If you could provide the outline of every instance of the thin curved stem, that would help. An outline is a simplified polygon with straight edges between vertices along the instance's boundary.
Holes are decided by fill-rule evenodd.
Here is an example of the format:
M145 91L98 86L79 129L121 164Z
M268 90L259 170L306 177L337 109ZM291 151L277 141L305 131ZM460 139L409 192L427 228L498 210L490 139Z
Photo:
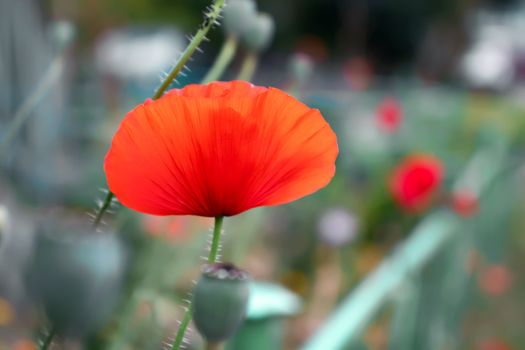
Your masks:
M233 58L237 49L238 41L236 37L230 35L224 42L220 52L206 76L202 79L201 83L207 83L218 80L221 77Z
M164 80L159 88L155 92L151 99L155 100L161 97L182 70L193 54L198 47L206 37L206 35L213 25L218 24L218 19L224 5L224 0L215 0L209 11L205 13L205 18L199 29L193 37L176 64ZM97 228L104 214L107 210L114 196L114 195L109 189L103 203L109 205L103 205L97 213L94 222L94 228Z
M216 262L220 245L223 221L224 217L219 216L214 218L215 220L212 241L208 258L208 264L212 264ZM192 318L193 308L193 304L191 300L190 300L182 321L177 332L174 342L171 349L174 350L179 350L184 338L185 333L188 326Z
M0 158L4 155L7 150L7 147L17 133L31 115L31 113L39 103L51 89L51 88L58 80L63 69L64 61L63 54L59 53L53 60L33 91L24 101L17 110L11 121L8 125L4 134L0 141Z
M241 67L237 80L251 81L255 72L257 68L258 62L258 57L257 53L253 52L248 52L241 66Z

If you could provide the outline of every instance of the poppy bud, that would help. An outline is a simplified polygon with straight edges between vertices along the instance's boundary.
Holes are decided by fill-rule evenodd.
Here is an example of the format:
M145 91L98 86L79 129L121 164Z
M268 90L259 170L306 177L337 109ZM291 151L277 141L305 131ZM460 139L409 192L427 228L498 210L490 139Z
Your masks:
M254 1L250 0L229 0L223 11L224 18L223 21L224 27L227 34L232 35L236 37L240 37L244 32L248 30L250 26L252 21L256 14L256 9Z
M302 53L298 53L292 56L289 67L291 73L294 80L301 84L305 83L311 76L313 72L314 67L314 63L312 59L307 55Z
M217 263L204 266L203 272L194 290L193 305L193 311L194 323L199 331L208 341L217 342L223 341L233 335L244 320L246 313L249 291L248 279L249 277L248 273L235 267L234 265L227 263Z
M252 18L250 26L243 34L241 38L243 45L247 47L250 51L259 52L265 50L270 44L274 34L275 26L273 18L269 15L264 13L259 13L256 17Z

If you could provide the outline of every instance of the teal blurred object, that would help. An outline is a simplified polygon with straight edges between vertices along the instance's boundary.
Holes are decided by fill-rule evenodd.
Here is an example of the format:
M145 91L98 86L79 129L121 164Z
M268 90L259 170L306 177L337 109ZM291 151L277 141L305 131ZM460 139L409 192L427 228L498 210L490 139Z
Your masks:
M302 303L298 296L285 288L275 284L264 282L252 282L250 285L250 297L248 306L247 319L241 328L227 346L227 350L244 350L248 349L253 350L283 349L284 331L283 322L286 317L295 315L302 309Z
M72 232L65 235L42 233L37 237L33 260L29 263L26 273L26 283L28 291L43 308L53 327L58 334L74 338L80 338L95 331L108 320L115 308L121 291L126 265L126 253L116 235L102 234L79 234Z
M494 143L475 154L454 187L467 188L483 200L478 215L468 219L463 219L448 210L441 210L429 215L416 227L407 240L403 243L371 274L352 292L346 297L319 331L304 344L303 350L361 349L363 345L364 332L383 310L393 310L392 317L389 322L389 340L388 349L397 350L425 349L429 350L462 348L460 330L461 316L474 300L470 287L471 277L465 267L470 249L476 249L490 256L503 249L506 240L505 229L517 196L515 171L506 171L506 147L501 143Z

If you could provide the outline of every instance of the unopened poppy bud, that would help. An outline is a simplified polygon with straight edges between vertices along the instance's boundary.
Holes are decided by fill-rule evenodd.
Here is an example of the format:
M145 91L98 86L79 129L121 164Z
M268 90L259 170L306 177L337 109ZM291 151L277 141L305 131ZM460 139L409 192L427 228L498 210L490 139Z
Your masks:
M204 267L203 272L194 290L193 305L193 312L194 322L201 335L209 341L214 342L220 342L232 336L244 320L246 313L249 291L248 279L250 274L228 263L216 263Z
M49 32L50 32L51 40L56 44L58 48L63 48L69 44L73 40L75 36L75 28L71 22L65 21L55 21L51 26Z
M224 17L223 22L224 28L227 34L232 35L239 38L244 32L248 30L253 19L256 15L256 11L255 2L251 0L228 0L227 5L224 9L223 14Z
M251 51L259 52L265 50L270 44L274 34L275 28L274 19L269 15L264 13L260 13L251 20L250 26L243 34L241 38L243 45L247 47Z

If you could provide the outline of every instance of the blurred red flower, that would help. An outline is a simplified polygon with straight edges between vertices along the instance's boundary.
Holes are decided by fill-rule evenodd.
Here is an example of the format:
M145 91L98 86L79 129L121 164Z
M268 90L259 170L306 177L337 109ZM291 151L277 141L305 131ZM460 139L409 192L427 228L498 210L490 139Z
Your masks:
M23 339L22 339L13 344L13 350L35 350L37 349L37 345L33 342L31 340Z
M312 193L327 185L335 173L335 161L338 151L336 136L318 110L311 109L278 89L259 87L240 81L228 82L216 82L205 85L189 85L182 89L173 89L156 101L148 100L127 114L114 137L104 165L109 188L124 205L141 212L158 215L196 215L209 217L234 215L254 207L287 203Z
M478 350L512 350L513 348L505 342L501 340L497 339L487 339L480 342L477 347Z
M378 105L376 113L376 118L377 124L380 129L385 132L390 133L397 131L400 127L402 122L403 116L403 110L401 104L395 99L391 97L386 98Z
M183 241L189 238L189 233L200 230L205 230L210 227L211 223L208 218L183 216L172 217L168 216L143 215L141 224L145 232L153 236L163 237L175 242L179 241Z
M444 167L441 161L437 158L428 154L419 154L407 157L395 168L389 180L389 189L396 203L402 208L408 212L416 213L426 209L430 203L433 196L441 184L444 173Z
M480 273L478 283L480 289L486 294L494 297L503 295L512 285L512 277L511 273L508 268L504 265L500 264L495 264L483 269Z
M356 56L351 58L344 64L343 71L345 77L350 86L353 90L360 91L366 90L370 86L372 82L373 76L373 70L370 64L366 58L360 56Z
M452 193L451 200L450 204L453 210L459 215L463 217L468 217L476 214L479 208L479 202L477 197L472 191L468 190L459 190Z

